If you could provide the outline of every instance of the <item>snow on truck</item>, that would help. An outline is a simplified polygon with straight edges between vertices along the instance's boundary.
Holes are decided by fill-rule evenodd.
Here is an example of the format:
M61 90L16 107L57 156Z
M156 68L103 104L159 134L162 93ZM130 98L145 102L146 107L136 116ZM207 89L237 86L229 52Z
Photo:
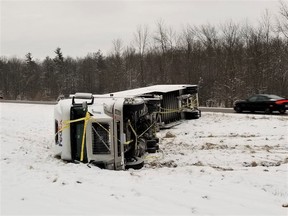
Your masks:
M54 146L55 156L68 161L90 163L102 168L114 170L122 170L130 168L139 169L143 167L144 163L144 155L148 153L155 153L159 148L156 132L161 128L169 127L183 119L196 119L200 117L201 113L198 107L198 89L196 85L156 85L144 88L140 88L103 95L93 95L90 93L77 93L69 98L60 100L55 107L55 144Z

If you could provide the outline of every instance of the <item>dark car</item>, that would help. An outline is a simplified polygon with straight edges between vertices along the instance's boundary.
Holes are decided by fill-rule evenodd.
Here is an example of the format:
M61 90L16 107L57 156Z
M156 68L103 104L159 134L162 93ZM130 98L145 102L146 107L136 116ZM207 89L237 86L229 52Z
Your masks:
M283 98L276 95L264 94L258 94L250 97L246 100L236 101L234 103L234 110L239 113L243 111L248 111L252 112L259 111L263 111L266 113L271 113L274 111L278 111L282 114L284 114L288 108L288 99Z

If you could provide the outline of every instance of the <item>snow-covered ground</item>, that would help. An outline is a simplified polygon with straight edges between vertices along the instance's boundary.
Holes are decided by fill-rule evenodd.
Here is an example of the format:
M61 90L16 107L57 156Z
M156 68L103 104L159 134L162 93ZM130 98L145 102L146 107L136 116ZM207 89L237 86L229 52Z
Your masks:
M280 115L267 115L204 113L200 119L187 121L173 128L159 132L161 153L147 155L146 159L147 163L143 169L139 170L116 171L102 170L94 166L90 168L84 164L67 163L53 157L52 147L54 138L53 130L53 105L40 105L0 103L1 122L1 214L54 215L72 214L77 215L197 215L288 215L288 207L282 207L288 204L288 118Z

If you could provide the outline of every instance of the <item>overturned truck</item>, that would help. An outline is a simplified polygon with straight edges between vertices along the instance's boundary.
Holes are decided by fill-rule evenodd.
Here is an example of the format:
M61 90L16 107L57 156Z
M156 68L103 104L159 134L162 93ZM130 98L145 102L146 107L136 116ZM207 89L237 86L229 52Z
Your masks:
M60 100L55 107L55 143L54 148L55 156L68 161L90 163L102 168L114 170L122 170L130 168L138 169L144 166L144 161L143 156L148 153L155 153L159 148L159 139L156 135L157 131L162 128L170 127L182 119L197 119L202 115L198 107L198 91L196 85L156 85L153 86L112 93L105 95L93 95L89 93L77 93L69 98Z

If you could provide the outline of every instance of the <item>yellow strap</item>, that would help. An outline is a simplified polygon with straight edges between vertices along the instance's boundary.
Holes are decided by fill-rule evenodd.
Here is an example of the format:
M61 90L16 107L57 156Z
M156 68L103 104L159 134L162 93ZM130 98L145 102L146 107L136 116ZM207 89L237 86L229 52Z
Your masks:
M68 120L64 121L64 124L68 124L76 122L82 121L86 119L86 116L84 117L73 120ZM86 114L87 116L87 113Z
M80 161L82 162L84 159L84 148L86 133L86 129L88 121L89 120L91 116L90 116L89 112L86 112L86 114L84 120L84 126L82 140L81 146L81 150ZM78 118L77 120L79 120ZM74 122L76 122L75 120Z
M84 146L86 134L86 129L88 121L91 117L89 113L90 112L86 112L86 113L85 117L80 118L73 120L67 120L63 122L64 124L64 126L58 130L56 134L55 135L55 136L60 132L67 128L69 128L71 123L79 122L80 121L84 121L84 126L82 138L81 149L80 161L83 161L84 159Z
M180 110L176 110L174 111L168 111L162 112L158 112L156 113L163 114L175 113L178 112L176 113L180 112Z
M126 145L128 145L134 141L133 139L125 142L123 143Z
M159 149L158 152L162 154L161 155L157 154L157 155L146 154L144 157L145 160L153 159L152 160L154 159L154 161L163 160L165 156L164 153L164 151Z
M109 134L111 133L106 129L106 128L101 125L103 124L100 124L100 123L96 121L95 123L96 123ZM131 143L132 142L134 141L132 140L130 140L125 142L122 144L126 144L127 145ZM120 142L121 144L121 140L120 139L116 139ZM114 134L113 137L114 138L115 138Z
M57 134L65 129L66 129L70 127L70 123L72 123L82 121L84 120L85 122L86 117L83 117L78 119L72 120L67 120L63 122L64 125L59 129L55 135L56 137Z
M85 116L85 117L73 120L68 120L64 121L64 126L58 130L55 136L60 132L67 128L69 128L71 123L79 122L80 121L84 121L84 126L82 138L81 149L80 161L82 162L84 159L84 147L86 135L86 130L88 121L91 117L88 111ZM155 123L155 122L148 127L140 136L137 136L137 134L132 125L131 124L130 120L128 123L129 125L136 137L136 141L135 143L137 148L137 138L141 137L144 133L150 129ZM108 134L110 132L98 122L96 122L99 126L103 128ZM125 145L129 144L134 141L133 140L129 140L129 141L124 142ZM179 112L179 110L176 111L172 111L169 112ZM168 112L158 112L161 113L170 113ZM118 141L120 141L119 138ZM163 107L162 109L164 109Z
M141 133L138 137L139 138L149 130L156 122L155 122L151 124L145 131Z
M55 136L59 134L58 133L62 131L67 128L69 128L70 125L68 125L70 124L66 125L59 129L55 135Z
M92 117L90 115L88 112L89 116L89 117L87 117L87 113L86 112L86 116L78 119L72 120L67 120L63 122L64 126L58 130L56 134L54 135L57 136L59 132L63 131L65 129L69 128L71 123L79 122L80 121L85 121L86 123L86 127L84 122L84 128L82 139L81 152L83 152L82 148L84 148L83 145L84 147L83 142L84 144L83 138L85 135L84 133L86 133L87 121L87 120ZM109 134L111 133L104 127L99 122L95 121L95 123L96 123L102 128ZM132 141L133 143L133 140L130 140L125 142L123 143L127 145L130 144ZM120 139L116 139L120 142L121 142ZM114 138L114 135L113 136ZM82 153L81 154L82 156Z
M84 120L84 126L82 140L81 146L81 150L80 161L83 161L84 159L84 148L86 133L86 129L89 118L90 120L90 116L89 112L86 112L86 114ZM75 119L78 120L80 119ZM75 120L74 122L76 122Z
M135 136L135 140L136 138L135 143L135 149L137 149L137 145L138 139L137 141L138 136L137 138L137 133L136 132L131 124L130 119L128 120L128 124L130 127Z

